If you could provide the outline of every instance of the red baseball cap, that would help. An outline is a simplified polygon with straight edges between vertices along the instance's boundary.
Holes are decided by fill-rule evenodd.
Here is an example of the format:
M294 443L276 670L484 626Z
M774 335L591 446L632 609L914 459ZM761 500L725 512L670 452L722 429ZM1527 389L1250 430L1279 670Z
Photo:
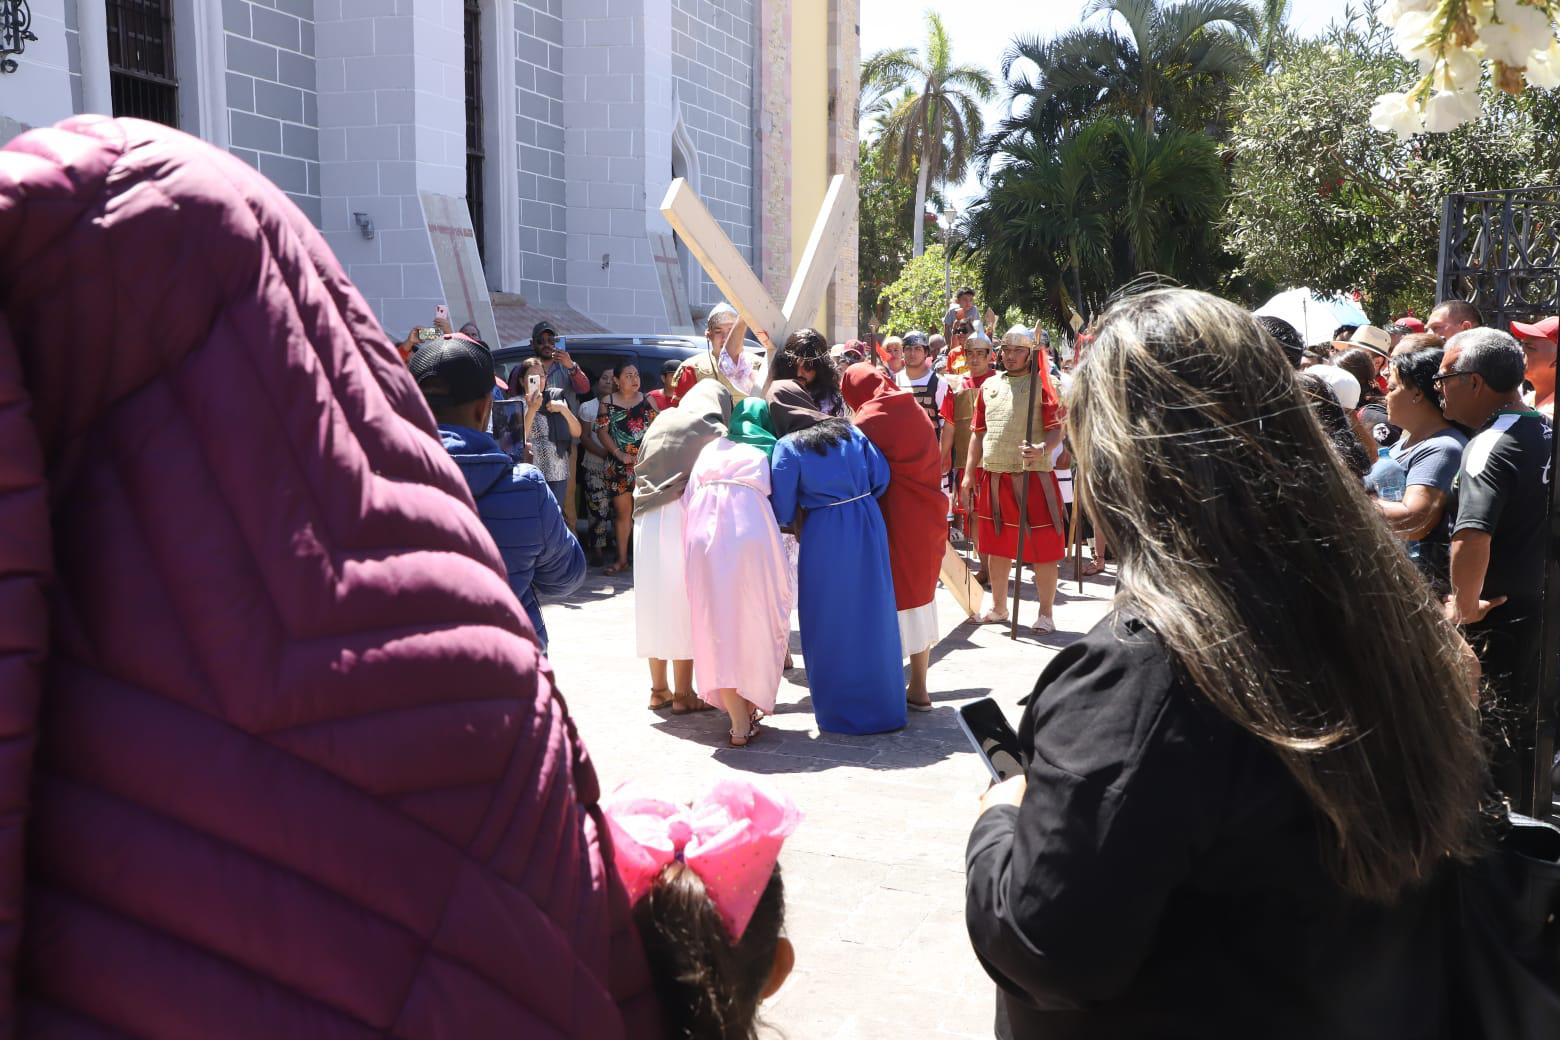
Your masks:
M1551 316L1530 324L1513 321L1510 325L1511 332L1518 337L1542 339L1553 341L1560 341L1560 316Z
M1425 332L1425 325L1420 319L1411 315L1407 315L1396 319L1392 324L1400 326L1409 330L1413 333L1418 334Z

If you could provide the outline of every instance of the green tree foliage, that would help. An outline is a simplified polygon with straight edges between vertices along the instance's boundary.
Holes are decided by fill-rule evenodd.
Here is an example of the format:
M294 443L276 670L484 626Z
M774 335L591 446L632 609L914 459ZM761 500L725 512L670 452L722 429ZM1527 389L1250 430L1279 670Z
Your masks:
M884 289L897 278L912 254L911 219L914 212L914 183L899 177L886 158L866 141L859 144L858 295L859 320L864 327L884 319L879 300Z
M1252 71L1264 45L1264 21L1242 0L1184 0L1173 4L1155 0L1091 0L1084 10L1085 24L1049 39L1022 36L1014 41L1001 61L1013 116L1002 121L981 148L980 157L988 163L1010 144L1025 141L1055 144L1089 120L1104 116L1133 120L1150 136L1168 126L1194 131L1219 122L1230 87ZM1018 70L1032 67L1033 75Z
M1487 88L1483 118L1447 134L1423 135L1404 142L1370 128L1368 114L1375 97L1412 78L1414 68L1396 54L1389 35L1368 5L1363 15L1337 29L1326 39L1295 44L1280 54L1273 74L1248 80L1234 97L1239 116L1232 129L1233 175L1224 244L1239 257L1257 295L1272 287L1306 285L1322 291L1360 290L1373 314L1414 307L1422 314L1434 293L1442 198L1452 192L1556 183L1560 176L1560 155L1553 146L1560 123L1560 103L1553 92L1531 91L1517 99Z
M942 320L950 303L942 244L934 244L926 247L923 253L906 264L899 276L881 295L887 311L887 320L881 332L900 335L914 329L940 334ZM979 260L964 256L954 256L951 267L951 285L954 292L963 285L977 285L980 280Z
M892 161L901 177L915 179L916 218L910 227L913 254L920 255L925 231L920 216L930 191L938 184L961 181L985 128L979 104L993 97L994 87L989 72L977 65L954 65L950 39L941 18L934 12L926 12L927 40L921 53L910 47L881 51L869 57L863 65L861 91L868 100L866 111L880 116L882 129L876 143Z
M1222 272L1215 229L1225 193L1224 165L1214 144L1206 135L1173 128L1150 134L1134 121L1106 118L1084 124L1053 147L1032 142L1013 143L1004 151L1004 161L991 176L987 196L972 207L967 220L966 249L979 252L984 292L996 307L1017 306L1063 319L1069 305L1086 316L1098 311L1112 291L1143 273L1153 272L1196 287L1213 288Z

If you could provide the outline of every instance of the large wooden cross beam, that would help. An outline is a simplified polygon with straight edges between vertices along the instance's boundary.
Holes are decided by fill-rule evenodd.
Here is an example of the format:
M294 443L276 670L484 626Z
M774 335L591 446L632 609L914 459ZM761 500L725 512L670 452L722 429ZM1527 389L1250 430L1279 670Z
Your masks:
M817 311L839 259L841 243L856 205L855 193L847 190L847 178L843 175L833 176L784 303L778 305L685 179L673 179L660 210L719 289L754 331L766 333L774 349L779 349L791 333L810 324Z

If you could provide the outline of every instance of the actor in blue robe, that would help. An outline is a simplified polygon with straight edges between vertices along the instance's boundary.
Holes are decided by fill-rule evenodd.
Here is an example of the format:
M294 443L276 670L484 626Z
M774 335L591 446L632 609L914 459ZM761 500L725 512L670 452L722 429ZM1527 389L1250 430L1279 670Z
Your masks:
M886 530L877 499L889 485L889 466L880 451L845 419L827 419L780 438L772 456L771 499L777 519L783 526L801 518L798 604L803 655L815 716L821 730L851 734L869 734L896 730L906 725L906 702L900 643Z

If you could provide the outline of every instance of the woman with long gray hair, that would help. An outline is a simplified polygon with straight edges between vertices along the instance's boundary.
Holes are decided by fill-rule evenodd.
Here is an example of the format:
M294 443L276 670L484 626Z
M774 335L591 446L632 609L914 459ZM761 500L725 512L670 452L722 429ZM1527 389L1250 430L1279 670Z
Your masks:
M1116 609L1042 672L1019 726L1027 773L989 789L967 850L967 918L974 949L997 984L1000 1037L1425 1037L1441 1035L1442 951L1437 909L1442 865L1473 850L1483 771L1472 674L1464 667L1463 646L1358 483L1331 448L1285 358L1266 344L1251 317L1234 305L1194 291L1158 290L1122 301L1108 312L1069 397L1068 438L1088 480L1082 502L1121 558Z

